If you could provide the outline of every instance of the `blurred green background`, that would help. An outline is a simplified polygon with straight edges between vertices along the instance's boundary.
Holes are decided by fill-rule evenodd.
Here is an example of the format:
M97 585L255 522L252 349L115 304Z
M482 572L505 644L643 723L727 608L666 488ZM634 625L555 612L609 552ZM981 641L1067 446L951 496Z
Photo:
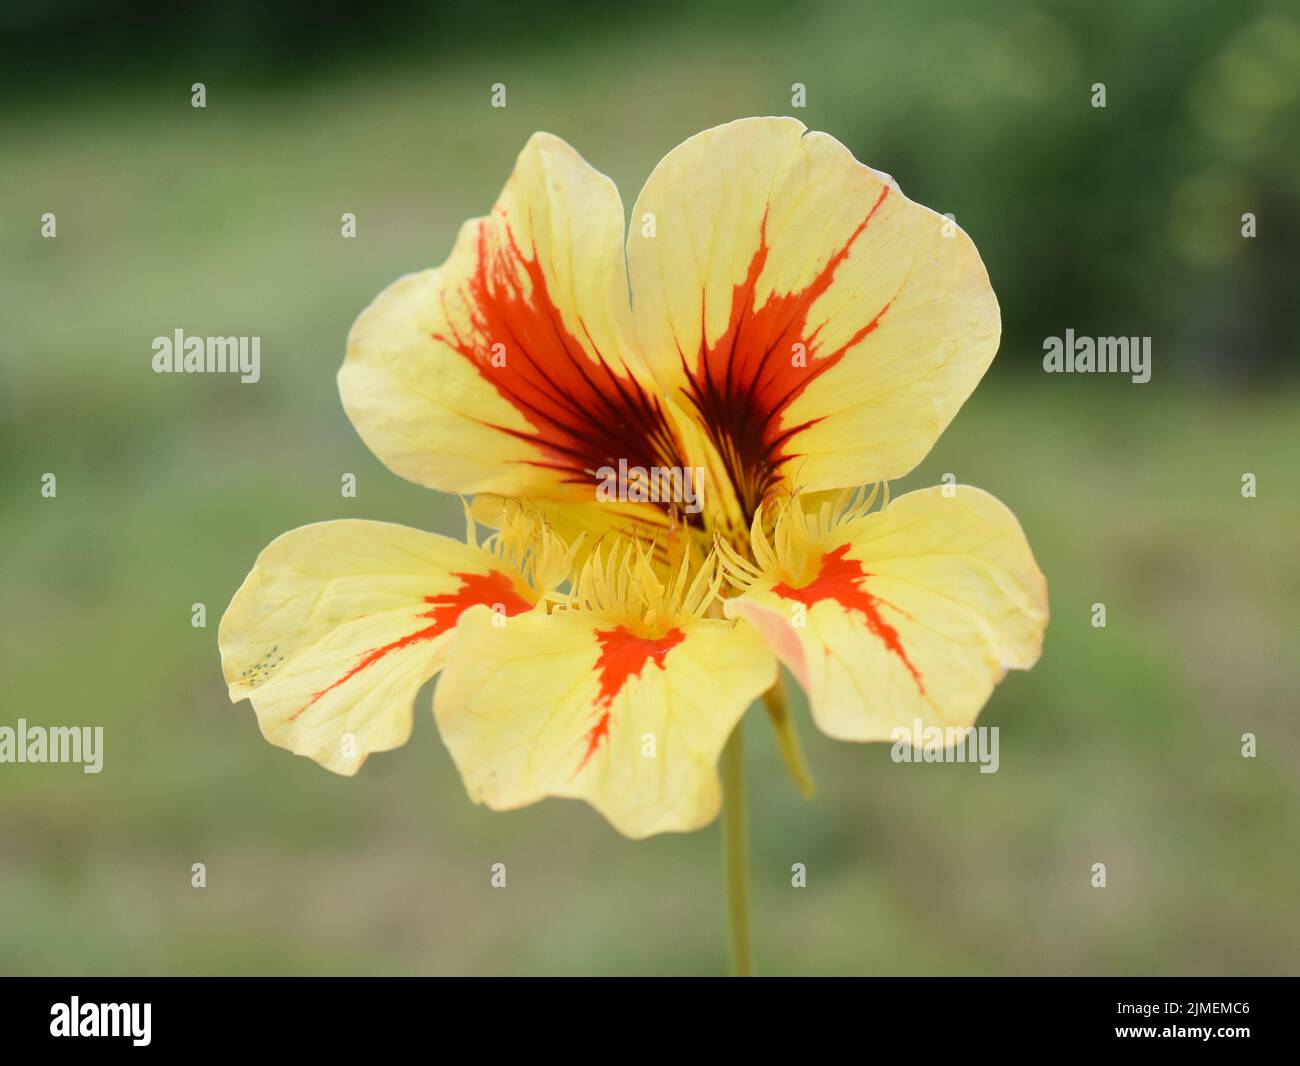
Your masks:
M1300 213L1300 21L1288 3L766 4L717 12L670 4L619 16L594 3L539 12L528 5L292 10L236 3L215 14L83 3L7 6L0 92L0 507L4 724L104 725L105 770L0 765L0 972L11 974L256 973L717 973L725 963L718 829L630 844L585 806L558 800L500 815L470 805L420 695L414 740L346 781L264 743L248 705L227 702L216 647L216 621L259 550L282 530L350 515L456 532L458 505L386 472L344 418L333 381L351 319L398 274L441 262L462 219L486 212L531 131L556 132L617 181L628 206L658 158L693 132L739 116L785 112L834 135L919 201L955 216L981 249L1003 308L1004 346L988 377L905 489L952 473L1001 497L1021 519L1050 585L1053 618L1040 666L1003 682L979 722L1001 727L1001 770L892 764L887 747L834 744L799 720L821 793L805 805L784 777L761 711L748 718L758 967L763 973L1294 973L1300 970L1300 690L1292 645L1300 628L1300 392L1295 294ZM151 373L151 338L177 330L262 337L262 382ZM1042 339L1070 327L1080 334L1153 336L1153 380L1043 374ZM492 863L508 864L509 888L489 888ZM358 215L358 239L339 237L342 212ZM491 83L507 84L508 108L489 108ZM358 498L340 499L341 473L357 474ZM190 888L193 862L207 863L209 888ZM1092 863L1107 863L1109 887L1089 887ZM208 108L190 108L192 82L206 82ZM1259 758L1241 758L1242 733L1258 735ZM807 864L808 888L789 887L793 862ZM58 498L40 497L44 472L57 473ZM1092 603L1107 604L1108 628L1090 626ZM792 83L807 85L807 108L791 110ZM192 603L207 605L207 629L190 627ZM57 239L39 235L45 211L57 213ZM1089 106L1093 82L1106 83L1107 108ZM1257 475L1258 498L1241 497L1242 473ZM1258 237L1240 236L1244 212L1258 216Z

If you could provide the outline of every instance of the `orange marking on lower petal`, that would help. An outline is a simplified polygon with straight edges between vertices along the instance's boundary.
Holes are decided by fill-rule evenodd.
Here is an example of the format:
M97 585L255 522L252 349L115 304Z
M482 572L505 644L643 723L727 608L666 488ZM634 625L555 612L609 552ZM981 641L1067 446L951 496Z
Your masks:
M602 739L608 740L610 723L609 706L631 677L639 677L647 662L652 661L661 669L667 652L682 642L684 635L676 626L658 639L638 637L626 627L621 625L609 630L597 630L595 636L602 649L594 667L599 675L599 690L595 703L598 708L605 708L596 724L587 734L587 747L572 777L582 770L598 748Z
M586 765L592 756L598 749L602 739L608 740L610 719L610 712L606 711L601 714L597 724L587 733L587 745L581 760L570 777L571 781Z
M500 604L506 617L530 611L536 605L520 593L517 584L511 576L499 571L491 571L486 574L470 573L455 573L451 575L463 581L461 587L452 593L424 597L424 602L435 606L420 617L435 618L443 632L455 625L463 611L474 605L483 604L491 607Z
M848 545L842 545L822 557L817 576L805 586L795 588L784 582L774 585L773 592L781 597L798 601L809 607L824 600L834 600L846 610L862 616L870 632L881 640L889 651L898 657L913 678L921 694L926 693L922 676L912 663L903 647L897 630L886 622L880 614L879 605L886 602L866 591L862 582L873 575L863 570L860 561L847 558Z
M533 609L534 604L521 595L513 579L507 574L497 571L486 574L456 572L451 575L461 581L460 587L453 592L424 597L423 603L431 605L431 609L416 616L422 619L434 619L433 624L422 627L400 638L364 653L354 666L336 680L314 694L306 704L288 718L291 722L327 694L393 652L436 638L453 627L463 611L474 605L483 604L493 608L499 603L508 617Z

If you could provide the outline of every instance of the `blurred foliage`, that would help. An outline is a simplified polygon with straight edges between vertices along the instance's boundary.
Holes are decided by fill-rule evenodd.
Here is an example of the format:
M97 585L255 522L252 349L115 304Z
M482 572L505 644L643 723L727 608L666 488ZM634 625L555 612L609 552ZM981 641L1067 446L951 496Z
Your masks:
M748 4L743 8L673 3L626 9L584 0L552 5L506 0L487 5L395 3L374 8L342 2L314 5L308 18L297 4L232 3L204 5L68 0L55 4L11 1L0 13L3 109L50 119L81 106L158 106L165 85L179 104L193 79L258 102L381 79L402 84L436 111L477 105L495 79L527 94L527 76L559 80L556 91L606 100L583 102L643 137L653 127L680 131L678 98L744 102L745 108L706 108L717 122L748 112L790 112L790 84L808 85L808 107L795 114L847 143L864 160L895 175L912 197L946 212L976 236L999 290L1020 296L1023 312L1008 325L1003 360L1041 360L1042 338L1072 326L1081 335L1152 335L1160 372L1207 372L1221 378L1268 378L1300 367L1300 321L1290 312L1300 215L1300 17L1286 0L1209 0L990 2ZM465 78L444 101L432 92L451 69ZM1241 237L1244 213L1257 216L1258 237ZM1106 108L1091 107L1092 85L1106 85ZM558 116L540 107L531 114L553 124Z
M486 211L530 132L550 128L617 180L627 205L661 154L697 130L741 115L790 112L790 84L808 86L803 122L834 134L919 201L954 214L981 247L1003 307L1004 346L987 379L904 490L951 472L1002 497L1020 517L1050 582L1054 617L1041 665L1001 685L981 722L1002 727L1001 772L891 764L887 747L835 744L802 727L822 793L803 805L785 780L762 717L749 721L754 803L756 923L760 965L768 972L1173 973L1296 971L1300 885L1300 686L1284 639L1298 630L1300 455L1294 300L1300 23L1282 4L916 4L748 5L744 14L671 4L624 15L608 6L319 7L311 18L268 5L6 4L0 126L0 530L2 722L105 725L106 770L0 766L0 972L716 972L724 955L716 831L630 844L582 806L556 801L508 815L470 806L420 695L414 741L343 781L264 743L248 706L227 704L215 648L216 619L261 547L282 530L349 514L455 531L457 505L384 471L345 422L333 381L351 319L392 278L443 259L461 220ZM173 330L262 336L260 384L150 373L151 338ZM1043 375L1041 338L1064 331L1154 336L1152 382ZM490 891L488 868L507 861L511 888ZM808 864L809 889L789 888L790 863ZM341 212L358 214L359 238L339 239ZM359 498L339 499L341 472L358 474ZM1087 887L1095 861L1108 862L1110 888ZM1239 757L1242 732L1259 734L1259 759ZM58 213L58 239L39 239L42 212ZM510 88L504 112L486 106L494 81ZM42 472L58 472L59 497L39 498ZM190 888L190 865L208 863L209 889ZM190 108L191 82L208 84L208 109ZM1243 471L1259 476L1259 498L1239 496ZM190 628L191 603L208 605L208 629ZM1109 605L1108 629L1088 624L1095 601ZM1258 214L1259 237L1240 238L1244 211ZM1107 83L1106 110L1088 104L1095 81Z

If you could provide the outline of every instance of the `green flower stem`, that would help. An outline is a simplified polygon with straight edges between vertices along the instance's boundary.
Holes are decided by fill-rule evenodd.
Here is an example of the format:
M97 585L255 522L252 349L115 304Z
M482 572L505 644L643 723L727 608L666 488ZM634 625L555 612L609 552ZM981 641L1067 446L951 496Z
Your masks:
M748 863L747 818L744 774L743 719L736 726L724 749L722 758L724 875L726 888L732 971L733 976L753 976L753 967L750 942L748 904Z
M764 693L763 701L776 733L779 749L788 771L804 800L811 800L815 793L815 784L803 753L796 729L789 711L782 679L778 678L774 686Z

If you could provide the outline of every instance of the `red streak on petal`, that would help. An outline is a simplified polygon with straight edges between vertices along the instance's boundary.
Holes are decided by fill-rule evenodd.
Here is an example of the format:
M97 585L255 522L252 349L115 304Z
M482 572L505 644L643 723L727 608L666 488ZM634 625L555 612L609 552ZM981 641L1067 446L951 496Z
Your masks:
M824 600L832 600L840 604L845 610L862 616L870 632L881 640L889 651L898 657L911 675L921 694L926 693L922 678L903 648L897 630L886 622L880 614L879 605L893 606L866 591L862 584L871 574L864 571L859 561L847 558L848 545L842 545L822 557L816 579L797 589L783 582L774 586L773 591L781 597L798 601L809 607Z
M597 723L587 734L587 746L581 759L570 778L571 780L585 767L592 756L598 749L602 740L607 740L609 735L610 713L606 711L601 714Z
M610 365L596 348L584 323L579 323L587 345L571 332L550 294L540 259L524 256L503 213L478 222L475 268L461 288L442 297L449 324L457 321L454 311L469 322L463 330L452 324L431 336L466 358L487 382L534 427L528 432L494 425L500 431L535 446L540 458L529 464L557 471L564 482L594 486L596 470L625 458L630 466L685 466L680 445L659 402L629 374ZM505 365L493 365L493 346L504 345Z
M645 664L651 660L660 668L668 651L682 642L684 635L680 629L673 627L662 637L655 639L637 637L625 625L609 630L597 630L595 635L602 649L594 667L600 675L599 692L595 703L598 708L604 708L595 726L588 732L586 750L572 777L583 769L604 739L608 740L610 721L609 706L631 676L640 677Z
M829 289L839 268L888 195L890 186L884 186L869 212L808 285L798 292L770 293L762 307L755 306L757 284L769 259L766 212L760 226L759 245L749 264L745 279L734 287L728 325L711 346L706 339L707 303L702 305L700 349L691 367L685 352L679 352L688 381L687 391L721 455L748 516L780 477L781 467L793 457L786 447L794 436L821 420L817 418L792 427L782 425L782 414L812 381L835 365L847 352L875 330L890 306L888 302L843 344L832 350L817 350L816 341L821 325L809 331L807 317L815 301ZM806 366L793 365L794 344L804 344Z
M424 597L424 602L434 606L420 617L435 618L440 633L454 626L463 612L471 606L484 603L490 607L500 603L506 616L513 616L530 610L536 605L519 593L516 582L511 576L499 571L490 571L486 574L472 573L455 573L451 575L463 581L461 587L456 592Z
M416 617L423 619L433 619L433 623L367 652L342 676L314 694L306 704L288 718L291 722L327 694L393 652L434 639L452 628L466 609L477 604L492 606L500 604L508 617L533 609L534 604L520 594L513 579L503 572L491 571L486 574L456 572L451 575L461 581L461 586L453 592L423 597L423 602L433 606Z

